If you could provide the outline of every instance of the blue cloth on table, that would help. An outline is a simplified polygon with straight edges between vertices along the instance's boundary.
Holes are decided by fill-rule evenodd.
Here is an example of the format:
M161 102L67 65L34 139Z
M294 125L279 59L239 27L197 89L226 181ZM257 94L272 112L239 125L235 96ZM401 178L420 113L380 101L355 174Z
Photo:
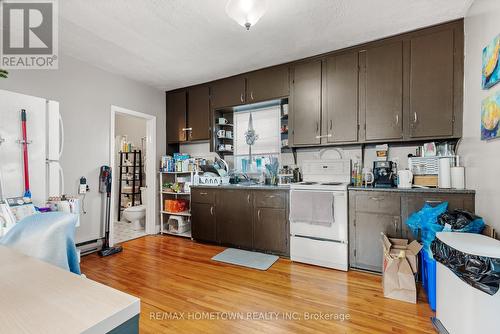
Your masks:
M80 269L78 255L74 240L75 231L77 220L77 215L73 214L58 212L48 212L50 213L37 214L26 217L13 226L5 236L0 239L0 244L9 247L29 256L31 256L79 275Z

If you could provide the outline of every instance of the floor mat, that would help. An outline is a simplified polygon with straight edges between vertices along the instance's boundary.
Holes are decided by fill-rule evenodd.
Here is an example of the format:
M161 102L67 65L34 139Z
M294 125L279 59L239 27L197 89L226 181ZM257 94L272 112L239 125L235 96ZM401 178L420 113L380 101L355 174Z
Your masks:
M266 270L270 268L279 258L278 256L261 253L242 250L238 249L229 248L213 257L212 256L212 260L246 267L261 270Z

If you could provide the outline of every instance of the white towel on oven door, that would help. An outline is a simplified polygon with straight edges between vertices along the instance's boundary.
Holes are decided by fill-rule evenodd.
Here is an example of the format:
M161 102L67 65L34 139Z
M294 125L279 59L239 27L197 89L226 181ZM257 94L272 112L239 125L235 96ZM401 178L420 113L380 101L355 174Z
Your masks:
M332 193L315 191L291 191L290 196L290 221L293 223L306 223L318 225L329 226L334 223L334 197Z

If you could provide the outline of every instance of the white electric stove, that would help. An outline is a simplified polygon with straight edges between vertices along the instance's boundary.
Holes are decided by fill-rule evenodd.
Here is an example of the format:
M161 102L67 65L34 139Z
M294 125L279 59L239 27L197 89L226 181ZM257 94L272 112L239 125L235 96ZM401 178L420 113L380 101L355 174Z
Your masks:
M350 182L351 174L351 160L313 160L303 162L302 169L304 182L291 184L290 199L290 252L291 260L335 269L347 271L348 267L348 203L347 188Z

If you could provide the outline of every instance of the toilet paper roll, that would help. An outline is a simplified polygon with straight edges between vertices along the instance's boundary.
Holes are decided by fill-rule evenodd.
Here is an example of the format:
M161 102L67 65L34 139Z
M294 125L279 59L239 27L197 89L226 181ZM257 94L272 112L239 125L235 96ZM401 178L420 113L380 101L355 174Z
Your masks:
M448 158L440 158L439 161L438 185L439 188L451 188L451 160Z
M126 202L126 207L128 208L132 207L132 202L128 202L127 204Z
M457 189L465 189L465 168L463 167L452 167L451 170L451 184L452 188Z

